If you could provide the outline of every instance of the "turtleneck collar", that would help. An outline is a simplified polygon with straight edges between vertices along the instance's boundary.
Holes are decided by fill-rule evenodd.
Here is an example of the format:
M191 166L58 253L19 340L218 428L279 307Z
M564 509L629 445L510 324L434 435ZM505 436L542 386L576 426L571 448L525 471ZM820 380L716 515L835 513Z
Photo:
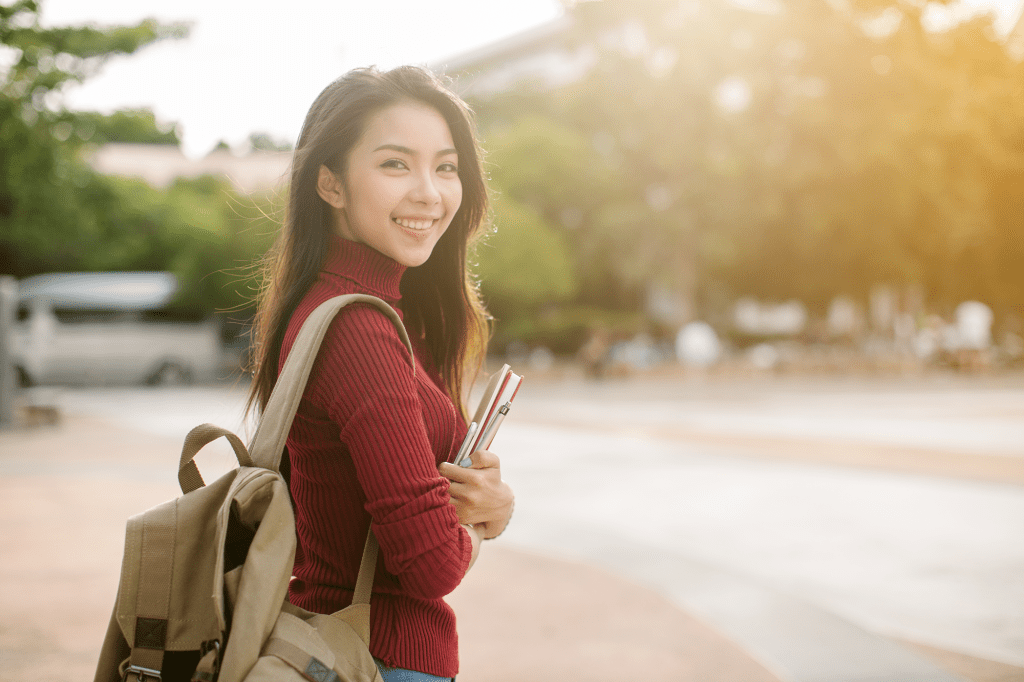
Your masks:
M366 292L396 303L401 298L399 284L407 267L365 244L348 240L336 234L331 234L328 253L323 267L324 271L343 277L355 283Z

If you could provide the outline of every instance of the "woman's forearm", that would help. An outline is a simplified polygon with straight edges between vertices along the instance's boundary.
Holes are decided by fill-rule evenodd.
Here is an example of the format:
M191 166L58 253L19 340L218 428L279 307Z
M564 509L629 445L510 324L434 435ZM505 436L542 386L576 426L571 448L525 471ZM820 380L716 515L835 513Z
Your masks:
M462 524L467 530L471 539L472 547L471 557L467 571L472 568L478 557L482 540L481 531L471 524Z

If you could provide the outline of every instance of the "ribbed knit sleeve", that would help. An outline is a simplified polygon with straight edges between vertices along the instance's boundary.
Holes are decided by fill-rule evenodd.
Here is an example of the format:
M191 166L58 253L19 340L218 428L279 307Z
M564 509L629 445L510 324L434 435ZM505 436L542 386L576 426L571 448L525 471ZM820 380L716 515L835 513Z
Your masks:
M449 493L449 482L439 474L424 417L424 410L408 352L391 322L377 309L359 304L343 309L331 324L314 366L307 398L326 412L338 427L339 440L347 447L360 485L366 496L365 507L378 540L385 569L397 578L404 594L423 599L437 599L453 591L468 570L472 545L467 531L460 526Z

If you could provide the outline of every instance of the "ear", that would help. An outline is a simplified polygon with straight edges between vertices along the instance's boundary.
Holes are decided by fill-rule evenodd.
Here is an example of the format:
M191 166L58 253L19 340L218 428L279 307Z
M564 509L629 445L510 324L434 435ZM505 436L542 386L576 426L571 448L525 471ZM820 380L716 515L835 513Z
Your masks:
M320 165L317 183L317 192L320 197L331 206L337 209L344 208L345 201L344 192L341 182L333 172L325 165Z

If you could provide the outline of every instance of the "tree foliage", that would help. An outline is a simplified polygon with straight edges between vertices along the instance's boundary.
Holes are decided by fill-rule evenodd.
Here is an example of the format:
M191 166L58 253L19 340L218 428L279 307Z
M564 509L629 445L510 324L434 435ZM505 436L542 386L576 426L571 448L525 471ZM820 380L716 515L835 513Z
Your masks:
M564 233L553 228L544 217L530 207L510 199L499 198L494 205L494 231L476 248L477 270L482 280L485 294L492 312L500 317L505 309L522 307L535 310L547 303L566 300L576 294L578 285L575 278L567 239Z
M1024 288L1021 230L1024 226L1024 67L1009 56L984 16L936 33L927 32L920 5L884 0L854 3L842 11L821 0L758 3L757 11L726 3L609 0L570 5L573 29L560 46L564 53L590 60L581 79L553 90L524 83L512 91L476 99L488 145L498 156L507 145L527 152L514 168L494 175L500 191L542 213L572 237L575 270L584 283L579 300L596 294L613 305L635 305L652 281L673 288L693 302L692 314L710 316L709 308L743 295L780 300L799 298L820 308L839 293L864 297L876 283L919 287L931 307L942 311L967 298L979 298L1003 312L1020 309ZM515 140L522 137L546 140L530 148Z
M163 124L157 120L153 111L147 108L119 110L107 115L96 112L77 112L81 134L89 144L121 143L170 145L180 146L181 142L176 125Z
M106 60L118 55L127 55L156 40L183 35L185 28L179 25L167 26L148 20L134 26L44 28L38 23L39 3L31 0L0 4L0 54L3 66L0 78L0 272L24 276L43 269L76 267L85 256L80 247L104 231L109 205L100 208L101 198L109 196L104 182L81 161L78 150L96 132L98 117L65 110L61 100L62 89L94 74Z
M555 88L529 83L475 99L495 194L492 233L475 252L484 292L508 336L555 338L571 326L577 339L596 318L631 325L651 284L677 292L691 306L687 314L709 318L740 295L779 300L798 298L821 309L837 294L865 297L879 283L918 288L932 309L947 310L969 297L988 302L999 314L1024 313L1024 65L1011 59L984 16L936 33L927 31L921 5L901 0L855 0L844 7L818 0L703 3L696 0L606 0L568 4L572 27L556 48L585 66L579 78ZM273 195L238 199L222 181L201 177L158 190L134 180L99 176L81 161L83 146L110 141L177 143L177 134L144 110L103 115L64 109L61 92L93 74L109 59L132 54L153 41L185 35L185 27L146 21L133 26L45 28L39 25L37 1L0 2L0 272L22 276L53 270L170 269L183 281L179 305L205 311L242 306L251 298L238 271L269 246L278 207ZM248 142L255 149L285 149L287 144L255 132Z
M79 229L77 243L67 245L69 251L80 255L65 270L167 270L177 275L180 286L173 306L194 314L208 314L214 311L237 311L251 306L255 292L246 290L252 274L249 269L271 245L277 226L277 197L272 194L237 197L226 179L208 176L193 179L179 179L167 189L155 189L138 179L100 176L88 196L93 214L104 217L88 230Z

